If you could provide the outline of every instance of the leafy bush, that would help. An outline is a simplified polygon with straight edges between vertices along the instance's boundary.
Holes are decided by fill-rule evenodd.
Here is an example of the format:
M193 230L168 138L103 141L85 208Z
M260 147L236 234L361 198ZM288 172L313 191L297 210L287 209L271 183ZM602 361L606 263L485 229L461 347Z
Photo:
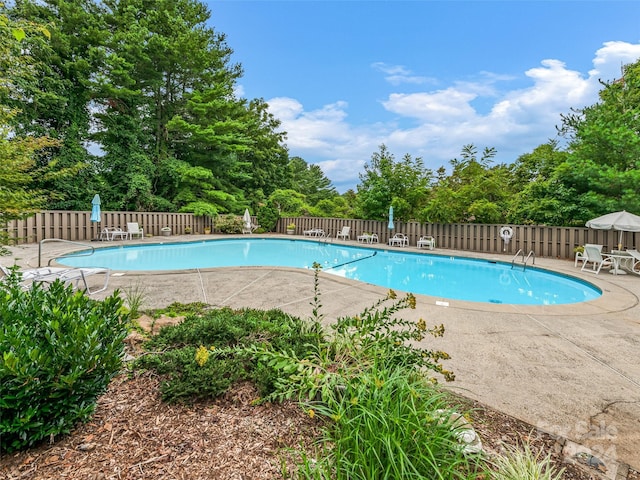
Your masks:
M221 215L216 218L215 225L216 230L221 233L228 234L238 234L242 232L243 224L242 217L235 215Z
M159 355L151 355L142 357L137 364L142 367L154 370L164 378L160 388L163 400L173 402L186 399L193 400L216 397L224 393L234 382L247 376L239 359L231 357L225 358L210 358L210 355L214 350L202 346L198 348L189 346L181 348L169 350Z
M0 451L12 451L31 446L44 439L69 432L77 422L86 420L94 410L97 398L106 388L113 377L120 369L124 347L123 341L127 333L128 316L122 313L123 303L117 292L101 302L93 300L56 280L47 290L35 285L28 291L22 290L14 273L6 283L0 284L0 350L2 354L0 361Z
M278 220L280 217L279 213L277 209L269 205L265 205L258 208L257 213L257 221L265 231L270 232L274 231L276 227Z
M406 368L409 373L419 371L426 375L435 373L444 377L448 381L454 380L454 374L443 367L441 361L450 358L446 352L427 349L415 344L427 335L436 337L444 335L444 325L428 328L424 319L414 322L394 316L398 311L408 308L415 309L416 298L411 293L399 299L393 291L389 291L388 295L356 316L339 318L331 327L334 333L307 353L301 355L290 349L276 349L269 346L252 345L248 348L252 354L278 372L276 386L269 399L297 398L301 400L318 397L327 402L334 394L336 390L343 387L369 369L378 368L381 361L390 366ZM314 318L310 328L314 330L319 329L321 303L317 277L321 266L317 262L314 266L315 271L314 296L312 303ZM431 376L430 381L437 383L436 377Z
M208 311L202 315L189 314L181 324L164 327L144 345L150 352L135 362L137 367L153 369L165 377L162 386L163 400L170 401L218 396L235 381L243 378L252 379L263 395L273 392L277 372L254 358L249 347L259 345L263 348L291 351L296 355L307 356L311 347L321 342L322 334L321 330L306 330L303 322L277 310L264 311L251 309L237 310L222 308Z

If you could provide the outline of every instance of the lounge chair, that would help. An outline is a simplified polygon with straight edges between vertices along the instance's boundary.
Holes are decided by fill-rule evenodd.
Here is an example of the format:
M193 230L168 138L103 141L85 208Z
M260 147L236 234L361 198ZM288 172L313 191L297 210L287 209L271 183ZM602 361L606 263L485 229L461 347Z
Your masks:
M323 237L326 235L323 229L318 228L314 228L312 229L303 231L303 236L319 237Z
M578 267L578 262L581 261L584 263L586 259L586 256L583 249L583 251L576 251L576 253L574 261L574 267ZM585 244L585 249L588 245L589 246L597 248L601 253L604 245L590 244Z
M432 251L435 247L435 238L431 236L421 236L417 242L417 248L427 247Z
M336 238L338 239L342 238L344 240L349 240L350 238L350 226L343 226L341 231L336 234Z
M625 250L632 258L628 263L622 264L622 268L623 268L629 272L640 276L640 251L633 249L635 250Z
M606 266L610 267L614 266L614 260L609 255L601 253L598 245L594 245L586 244L583 255L584 255L583 264L581 271L585 271L587 265L592 264L592 269L586 271L590 271L593 273L598 274L602 268Z
M29 281L33 283L53 283L56 279L66 283L72 283L74 288L78 289L81 281L85 292L90 295L104 291L108 286L110 274L110 270L106 268L73 268L51 267L40 267L31 269L17 270L21 275L22 282ZM87 277L97 274L101 274L105 275L105 281L101 288L95 290L91 290L88 283ZM0 266L0 270L3 276L10 276L10 270L3 266ZM22 287L28 287L28 284L22 283Z
M357 241L363 243L377 243L379 242L378 235L374 233L368 234L370 233L364 233L361 235L357 236Z
M127 223L127 232L126 232L129 239L133 239L134 236L139 237L143 239L144 238L144 234L143 230L139 225L137 222L129 222L131 223Z
M128 238L128 232L124 231L118 227L106 227L101 231L99 239L109 241L115 240L117 238L124 240Z
M396 233L394 236L389 239L388 244L391 246L399 246L403 247L409 245L409 240L407 236L402 233Z

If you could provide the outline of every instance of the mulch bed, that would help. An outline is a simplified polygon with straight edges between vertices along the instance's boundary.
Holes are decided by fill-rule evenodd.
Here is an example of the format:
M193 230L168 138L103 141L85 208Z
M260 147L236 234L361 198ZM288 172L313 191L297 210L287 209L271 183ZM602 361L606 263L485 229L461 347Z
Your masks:
M296 462L295 450L305 447L310 451L319 433L320 421L311 418L294 403L254 405L257 393L251 384L239 384L220 399L188 405L171 405L161 401L158 393L159 379L147 373L133 376L122 375L113 380L108 390L99 400L95 414L90 422L80 426L70 435L57 439L54 443L2 456L0 468L0 479L80 479L95 480L118 479L282 479L283 463L290 469ZM505 444L512 445L527 441L534 451L542 451L544 455L551 454L555 465L566 468L564 478L570 480L602 479L601 475L594 470L575 464L563 464L556 438L535 432L532 426L476 403L470 401L474 427L479 434L485 447L495 452ZM640 480L636 472L630 472L627 480Z

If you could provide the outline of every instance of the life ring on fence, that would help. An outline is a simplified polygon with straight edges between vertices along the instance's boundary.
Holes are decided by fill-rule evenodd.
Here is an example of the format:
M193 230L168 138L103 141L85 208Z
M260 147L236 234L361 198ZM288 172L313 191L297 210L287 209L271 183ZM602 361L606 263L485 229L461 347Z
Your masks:
M510 240L513 236L513 230L511 227L507 226L503 226L500 230L500 237L504 240L505 244L508 244Z

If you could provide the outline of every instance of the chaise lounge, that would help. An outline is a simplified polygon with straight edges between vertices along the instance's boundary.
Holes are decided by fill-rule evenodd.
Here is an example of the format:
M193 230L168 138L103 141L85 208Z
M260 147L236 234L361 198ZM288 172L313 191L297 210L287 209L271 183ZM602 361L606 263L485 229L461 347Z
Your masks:
M30 281L33 283L53 283L56 279L66 283L73 284L74 288L78 289L81 281L85 292L89 295L101 292L107 289L110 275L110 270L106 268L84 268L44 267L30 269L18 270L21 276L21 284L25 289L30 285L23 283ZM103 285L99 288L92 291L86 277L101 274L105 275L105 280ZM11 274L10 270L4 266L0 266L0 271L3 277Z

